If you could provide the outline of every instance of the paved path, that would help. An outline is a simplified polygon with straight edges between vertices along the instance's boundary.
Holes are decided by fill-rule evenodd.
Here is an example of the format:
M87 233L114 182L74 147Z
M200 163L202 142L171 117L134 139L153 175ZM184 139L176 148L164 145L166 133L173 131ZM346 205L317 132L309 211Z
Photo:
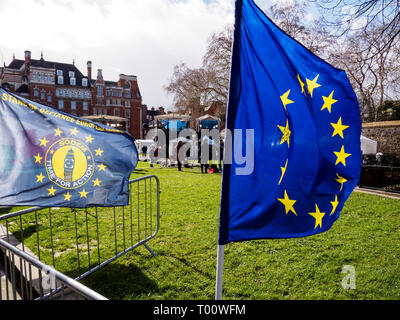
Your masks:
M400 201L400 193L385 192L385 191L369 189L356 187L353 191L367 194L377 195L380 196L395 199L399 199Z

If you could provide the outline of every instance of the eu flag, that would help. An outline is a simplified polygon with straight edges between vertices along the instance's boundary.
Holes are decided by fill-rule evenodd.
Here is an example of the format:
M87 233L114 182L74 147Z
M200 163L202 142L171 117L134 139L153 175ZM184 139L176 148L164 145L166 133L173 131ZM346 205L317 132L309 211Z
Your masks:
M131 173L137 165L138 156L133 137L126 133L106 126L87 121L20 97L0 88L0 206L14 206L65 207L82 208L96 206L118 206L127 205L129 201L129 178Z
M234 161L231 165L225 164L222 187L219 244L223 245L231 242L267 238L290 238L314 235L328 230L338 218L345 202L358 182L361 168L361 155L360 146L361 122L358 102L344 71L335 68L309 51L298 42L286 34L263 13L252 0L236 0L236 17L227 122L227 128L232 132L236 129L243 129L243 136L247 128L255 131L253 141L235 140L233 144L233 154L237 150L246 150L245 143L254 147L254 169L250 174L240 175L240 165Z

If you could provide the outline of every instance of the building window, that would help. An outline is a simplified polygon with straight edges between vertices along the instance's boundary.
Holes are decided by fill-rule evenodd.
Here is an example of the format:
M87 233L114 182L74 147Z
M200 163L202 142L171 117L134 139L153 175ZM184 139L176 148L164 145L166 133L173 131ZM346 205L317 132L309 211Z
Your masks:
M75 77L75 73L73 71L69 71L69 76L70 78L74 78Z
M76 84L76 78L70 78L70 85L75 86Z
M125 105L126 107L130 107L131 106L130 101L125 101Z
M58 108L62 110L64 109L64 101L63 100L59 100L58 103Z
M34 89L34 96L37 97L39 96L39 90L38 89Z
M48 95L47 100L47 102L52 102L52 96L50 95Z
M64 81L63 76L58 76L58 84L62 84L64 83L63 79Z
M130 92L125 92L124 96L126 97L124 98L130 99L131 97L131 96Z
M126 117L129 121L130 117L130 110L125 110L125 119Z
M57 70L57 76L63 76L63 71L61 70Z
M120 115L120 110L118 109L114 109L114 116L119 117Z
M77 107L76 101L71 101L71 110L76 110L76 105Z
M89 109L88 102L86 101L84 102L83 103L83 109L84 111L88 111Z
M107 97L110 97L111 95L111 91L108 90L107 93Z
M58 89L56 89L56 96L60 96L60 90Z
M103 86L98 86L97 89L97 96L102 97L103 95Z
M77 98L78 98L78 91L74 91L73 94L74 97Z
M106 101L106 105L109 106L110 104L110 99L107 99Z
M88 80L85 78L83 78L82 81L82 86L87 87L88 83Z

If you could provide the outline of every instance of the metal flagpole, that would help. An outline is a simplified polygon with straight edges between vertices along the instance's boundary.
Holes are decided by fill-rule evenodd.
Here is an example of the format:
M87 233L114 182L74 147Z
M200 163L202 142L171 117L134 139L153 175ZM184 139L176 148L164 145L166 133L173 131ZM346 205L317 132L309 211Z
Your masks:
M223 279L223 275L224 255L224 245L218 245L217 257L217 261L216 280L216 288L215 299L218 300L222 300Z

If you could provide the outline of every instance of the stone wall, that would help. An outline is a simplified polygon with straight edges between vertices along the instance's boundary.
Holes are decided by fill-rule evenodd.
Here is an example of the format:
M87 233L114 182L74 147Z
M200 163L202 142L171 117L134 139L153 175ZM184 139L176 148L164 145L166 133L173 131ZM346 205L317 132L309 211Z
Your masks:
M385 121L381 122L363 123L362 126L362 135L370 139L374 140L378 142L378 152L387 153L392 153L396 154L400 156L400 121Z

